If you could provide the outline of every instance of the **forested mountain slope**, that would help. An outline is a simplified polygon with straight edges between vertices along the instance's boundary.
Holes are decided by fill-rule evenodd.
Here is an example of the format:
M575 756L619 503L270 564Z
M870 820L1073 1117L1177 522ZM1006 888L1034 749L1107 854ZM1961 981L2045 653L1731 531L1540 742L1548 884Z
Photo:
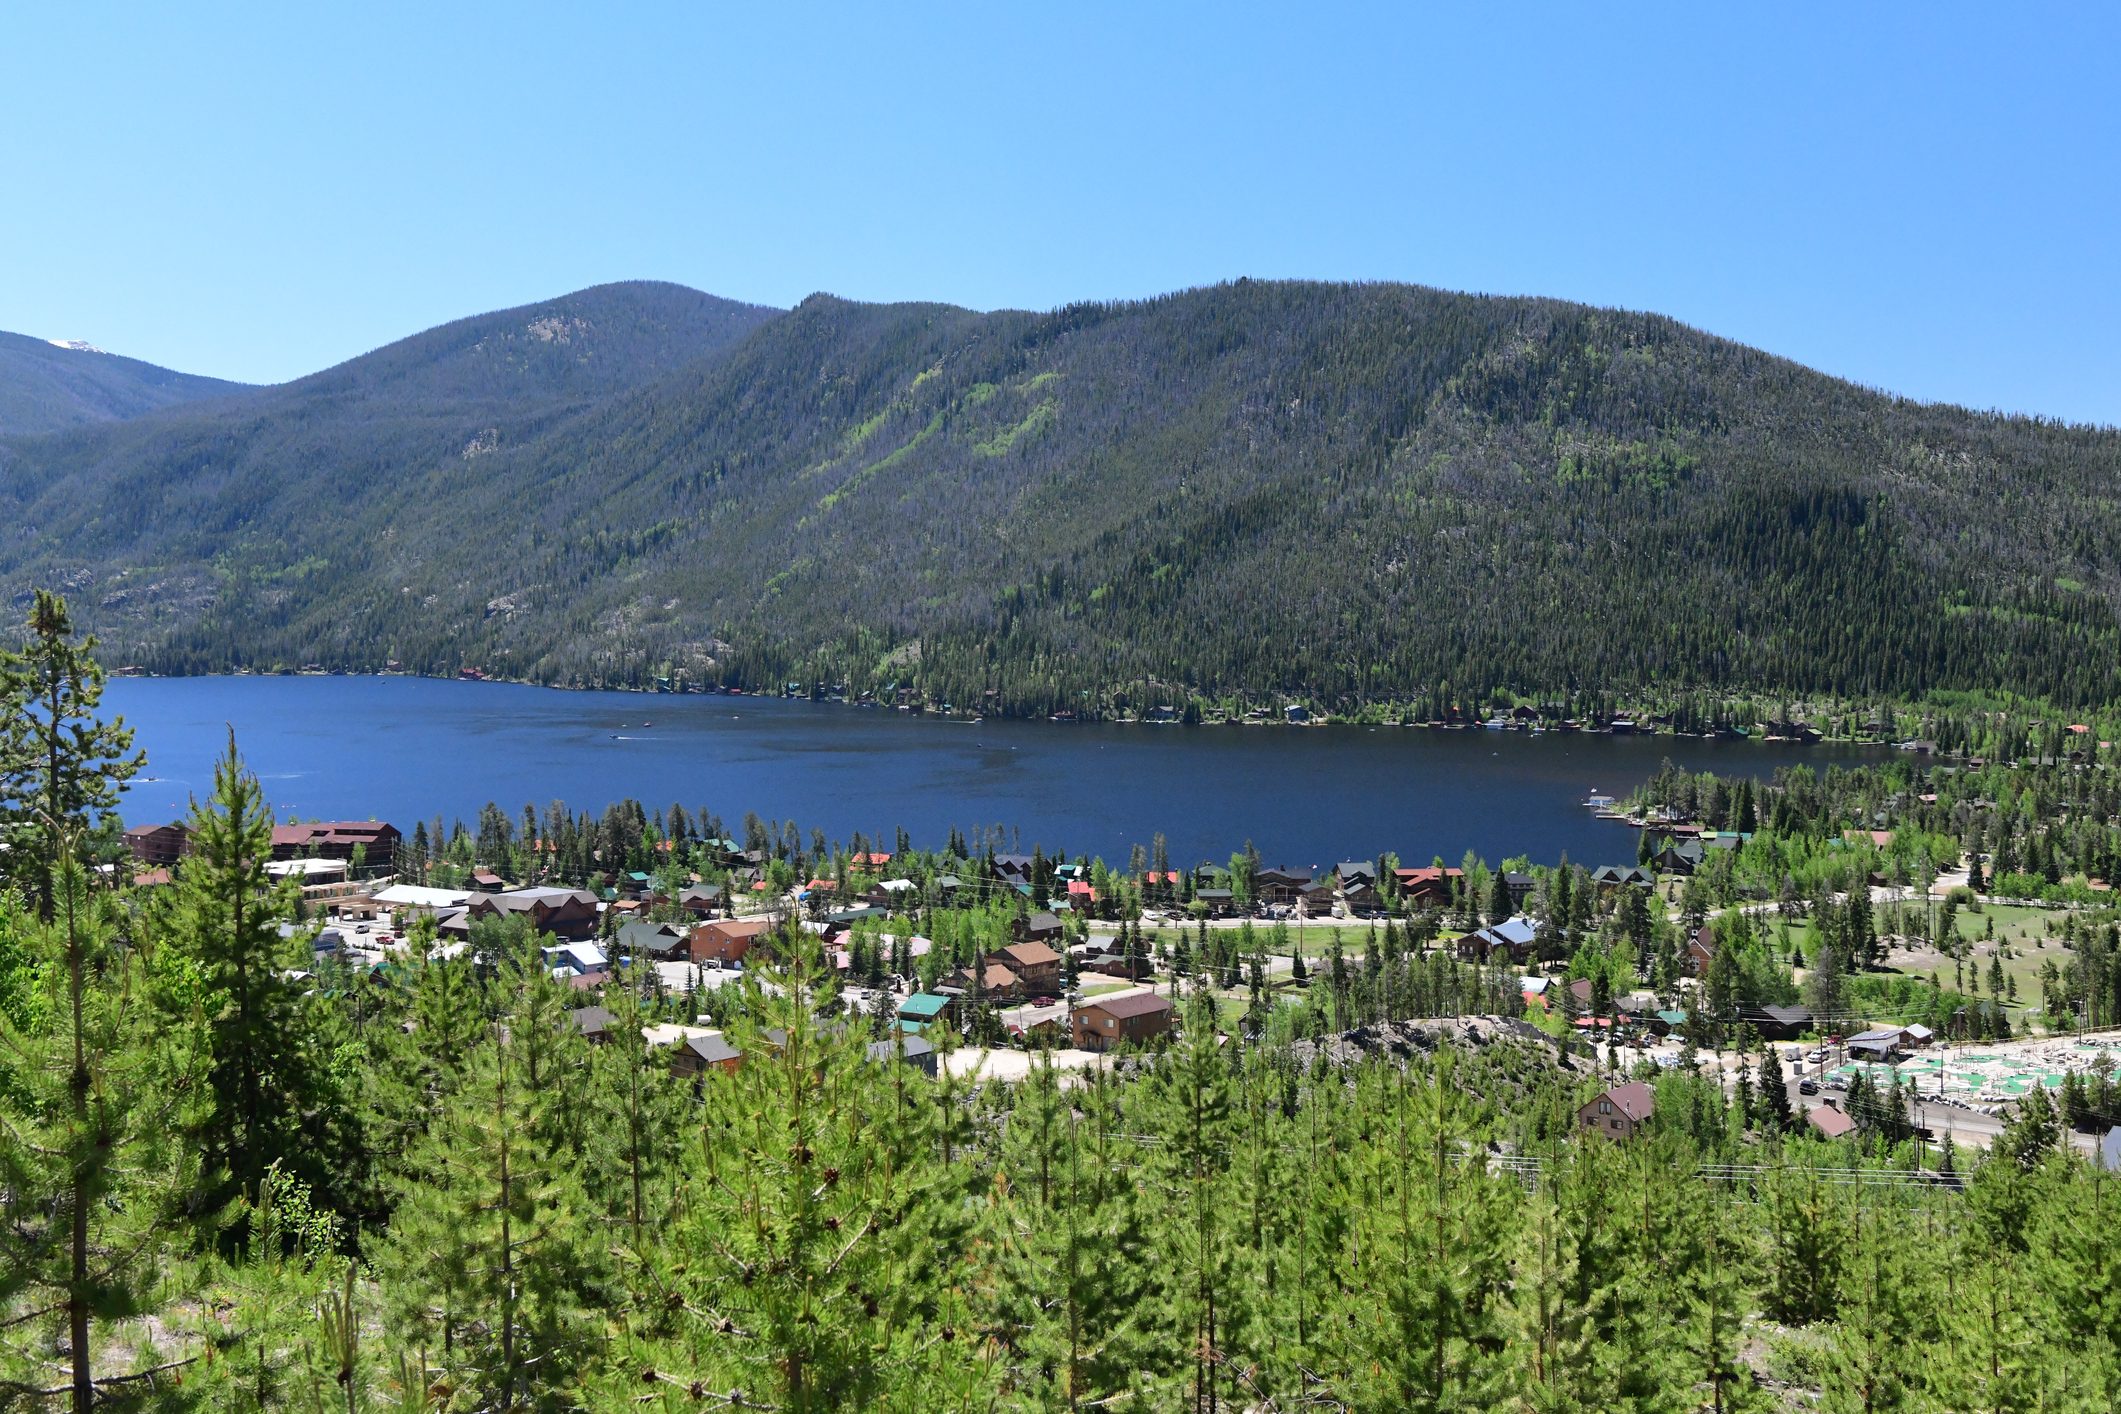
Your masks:
M5 493L34 535L0 555L11 592L40 577L65 583L125 655L172 670L303 663L497 673L559 682L647 682L664 673L766 686L790 676L920 682L933 696L965 701L992 687L1016 710L1051 710L1124 691L1135 701L1291 693L1333 704L1451 691L1701 685L1857 694L2006 686L2074 701L2115 699L2121 434L1898 401L1654 316L1400 286L1244 282L1141 302L983 315L937 305L868 306L817 295L783 316L721 314L726 339L659 378L517 397L470 341L427 335L317 378L304 401L6 444Z
M37 434L129 418L164 407L246 391L247 385L177 372L148 363L84 347L57 344L43 339L0 331L0 436Z

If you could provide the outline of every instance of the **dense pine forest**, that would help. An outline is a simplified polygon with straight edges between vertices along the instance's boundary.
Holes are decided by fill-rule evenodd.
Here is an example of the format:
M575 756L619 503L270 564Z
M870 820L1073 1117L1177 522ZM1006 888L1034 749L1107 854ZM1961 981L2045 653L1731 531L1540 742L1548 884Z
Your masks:
M312 949L299 893L267 875L273 822L232 741L169 883L133 889L93 865L102 817L143 761L99 707L102 673L56 596L35 600L29 647L0 661L0 812L0 1392L22 1409L829 1410L2110 1410L2121 1397L2121 1190L2064 1144L2060 1115L2036 1090L1985 1154L1924 1143L1897 1104L1851 1093L1856 1133L1829 1143L1798 1122L1776 1051L1730 1035L1746 1057L1733 1088L1692 1067L1644 1068L1655 1117L1626 1140L1583 1133L1577 1109L1618 1078L1505 1019L1423 1025L1415 1019L1515 1007L1505 978L1425 952L1414 919L1356 957L1318 957L1320 985L1294 1006L1235 1020L1213 993L1245 960L1202 953L1176 1034L1068 1076L1036 1057L1016 1082L908 1065L905 1034L847 1006L808 932L784 926L739 984L713 993L713 1019L741 1063L686 1075L644 1028L695 1017L690 1002L619 980L604 986L597 1044L521 918L477 921L464 947L442 948L425 919L389 968L356 968ZM1933 866L1942 840L1969 828L2014 857L2101 859L2106 843L2054 840L2053 821L2107 808L2104 783L2057 792L2052 775L1997 773L1950 793L1917 791L1893 772L1789 776L1768 790L1668 772L1644 790L1670 812L1758 826L1720 885L1742 892L1779 839L1794 890ZM651 865L686 818L631 809L419 834L410 869ZM1585 966L1673 930L1634 890L1607 904L1567 869L1538 882L1544 921ZM747 820L735 841L783 877L881 856ZM942 941L1005 925L1021 906L978 897L919 920ZM1829 844L1877 808L1907 812L1886 855ZM1512 906L1504 877L1469 873L1452 907L1497 917ZM979 846L953 839L940 860L984 878ZM1846 907L1828 937L1859 947L1872 928Z
M2012 691L2072 706L2116 701L2120 434L1889 398L1651 315L1408 286L1242 282L1145 301L983 314L937 305L861 305L819 294L786 313L738 306L670 286L611 286L438 329L295 384L56 435L0 437L0 512L23 530L0 546L6 584L61 583L122 662L175 672L302 667L484 674L566 684L915 687L930 701L1036 713L1299 699L1330 710L1493 693L1813 693L1856 699Z

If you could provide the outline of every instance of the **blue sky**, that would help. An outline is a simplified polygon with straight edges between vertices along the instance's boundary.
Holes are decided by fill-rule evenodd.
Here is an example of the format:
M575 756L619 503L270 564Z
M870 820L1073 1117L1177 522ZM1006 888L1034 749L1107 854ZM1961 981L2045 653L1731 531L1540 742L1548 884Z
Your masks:
M672 5L12 6L0 20L0 328L92 343L188 370L263 381L295 376L444 320L609 280L651 276L780 306L820 289L856 298L1044 308L1073 299L1144 295L1241 275L1402 280L1650 308L1866 383L1919 397L2121 424L2121 6L1105 5L1063 5Z

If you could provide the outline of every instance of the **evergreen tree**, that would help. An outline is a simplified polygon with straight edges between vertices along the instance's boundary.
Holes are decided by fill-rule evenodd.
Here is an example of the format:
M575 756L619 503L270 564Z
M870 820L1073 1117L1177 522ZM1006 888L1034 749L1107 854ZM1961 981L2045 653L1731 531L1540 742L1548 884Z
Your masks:
M580 1038L543 1012L538 994L555 986L542 970L510 958L502 980L509 1004L486 1041L470 1051L462 1078L400 1168L391 1223L377 1258L392 1334L403 1347L435 1361L448 1379L496 1409L569 1407L571 1386L602 1303L603 1245L589 1225L580 1156L553 1141L565 1111L583 1111L586 1094Z
M182 1140L206 1094L204 1035L196 993L184 1004L188 978L151 950L119 946L109 900L92 898L70 835L54 851L55 918L51 924L27 929L35 981L20 1018L0 1015L0 1257L0 1403L33 1407L64 1394L77 1414L141 1386L144 1371L111 1369L112 1323L160 1311L164 1264L214 1223L216 1213L199 1201L197 1156ZM52 1389L52 1350L66 1352L65 1383ZM12 908L0 908L0 930L20 927Z
M120 717L106 722L96 716L106 676L94 657L95 637L77 640L65 599L41 588L35 591L27 623L29 639L21 652L0 651L0 844L0 885L12 881L29 897L39 918L49 923L53 916L59 842L68 838L80 845L91 828L115 809L122 787L144 764L144 754L133 750L133 734Z
M227 753L216 766L213 796L194 806L190 822L192 845L167 904L166 923L172 946L196 969L207 994L213 1060L210 1081L214 1104L197 1139L221 1195L256 1195L262 1176L278 1162L320 1191L339 1177L329 1166L330 1147L316 1142L316 1128L333 1106L320 1095L324 1082L308 1049L307 1001L291 974L308 961L307 950L279 930L292 905L275 895L265 867L271 858L271 821L257 780L242 764L231 732Z

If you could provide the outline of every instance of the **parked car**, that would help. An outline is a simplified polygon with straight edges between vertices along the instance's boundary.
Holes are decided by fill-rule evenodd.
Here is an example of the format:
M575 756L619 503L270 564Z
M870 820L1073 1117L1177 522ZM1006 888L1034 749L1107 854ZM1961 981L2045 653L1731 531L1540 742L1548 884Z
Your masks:
M1799 1093L1808 1096L1820 1094L1820 1085L1816 1080L1810 1079L1801 1080L1799 1087Z
M1827 1057L1827 1052L1823 1047L1812 1050L1807 1057L1809 1061L1816 1064L1824 1062Z

